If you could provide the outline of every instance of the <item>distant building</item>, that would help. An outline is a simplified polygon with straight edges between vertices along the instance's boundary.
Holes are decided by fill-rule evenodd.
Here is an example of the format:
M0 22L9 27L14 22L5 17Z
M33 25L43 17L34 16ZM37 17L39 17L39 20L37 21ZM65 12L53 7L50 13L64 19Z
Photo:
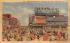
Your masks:
M15 30L15 28L20 26L20 24L17 18L14 17L10 14L3 14L3 20L2 18L3 21L2 26L4 27L8 27L4 29L10 28L8 29L14 28Z
M48 16L54 16L52 15L58 16L59 14L59 9L58 8L54 8L44 7L36 7L34 11L35 11L35 15L39 15L42 16L40 15L45 16L45 15Z
M60 15L59 12L59 8L45 8L39 7L41 8L38 7L36 8L35 8L34 12L35 10L35 14L33 15L33 19L31 16L30 19L31 20L30 23L32 26L42 26L55 27L67 27L68 23L68 17L63 15Z
M60 16L56 17L55 18L53 17L47 17L47 20L46 21L48 26L56 26L67 27L68 25L68 17L66 16Z
M9 22L11 18L11 15L9 14L3 14L2 18L4 26L5 25L9 25Z

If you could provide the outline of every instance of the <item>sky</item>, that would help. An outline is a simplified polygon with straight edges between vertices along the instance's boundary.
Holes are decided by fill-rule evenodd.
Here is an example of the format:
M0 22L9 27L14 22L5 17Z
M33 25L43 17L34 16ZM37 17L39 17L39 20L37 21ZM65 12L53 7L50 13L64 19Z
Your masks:
M16 17L17 17L21 24L22 25L26 26L30 23L28 22L29 20L29 15L33 15L34 13L34 9L32 8L39 7L45 7L56 8L60 8L60 12L63 13L65 14L63 15L67 15L67 3L63 2L23 2L25 3L21 2L12 2L8 3L10 2L7 2L3 3L4 8L3 11L4 14L9 13ZM62 10L61 11L61 9L62 9Z

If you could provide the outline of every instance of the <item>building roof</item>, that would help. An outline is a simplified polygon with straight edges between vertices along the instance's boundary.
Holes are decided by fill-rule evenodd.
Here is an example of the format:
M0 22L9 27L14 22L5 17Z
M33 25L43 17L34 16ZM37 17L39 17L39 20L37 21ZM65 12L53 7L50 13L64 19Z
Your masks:
M54 16L56 17L52 16L54 17L47 17L47 21L54 22L67 22L68 21L68 17L66 16L56 16L58 17Z

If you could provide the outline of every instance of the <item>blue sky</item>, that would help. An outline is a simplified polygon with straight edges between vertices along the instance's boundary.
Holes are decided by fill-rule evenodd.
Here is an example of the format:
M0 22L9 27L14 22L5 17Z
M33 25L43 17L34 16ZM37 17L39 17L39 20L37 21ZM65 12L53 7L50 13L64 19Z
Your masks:
M33 7L37 7L41 6L42 7L48 7L46 6L51 7L63 8L67 8L67 3L63 2L26 2L28 3L24 2L25 3L21 2L17 3L19 2L13 3L15 2L11 3L5 3L3 4L9 6L7 5L19 6L23 6L32 8Z
M34 14L33 8L36 7L44 7L57 8L64 9L66 11L64 12L66 16L67 12L67 3L63 2L23 2L25 3L21 2L16 2L10 3L12 2L8 3L7 2L2 4L4 5L3 13L9 13L13 15L14 16L15 16L20 20L21 24L22 25L23 25L27 26L29 22L28 23L29 19L28 20L29 16L30 15Z

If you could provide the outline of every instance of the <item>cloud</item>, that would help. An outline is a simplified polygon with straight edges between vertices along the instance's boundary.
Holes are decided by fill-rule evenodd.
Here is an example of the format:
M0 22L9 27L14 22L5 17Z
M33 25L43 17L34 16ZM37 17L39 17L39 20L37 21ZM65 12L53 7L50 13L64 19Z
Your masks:
M22 12L19 12L18 15L19 15L18 17L21 23L21 25L27 26L29 24L29 16L34 14L34 13L33 9L30 9L30 8L25 8L25 7L23 9L20 9ZM20 17L19 17L20 16Z

